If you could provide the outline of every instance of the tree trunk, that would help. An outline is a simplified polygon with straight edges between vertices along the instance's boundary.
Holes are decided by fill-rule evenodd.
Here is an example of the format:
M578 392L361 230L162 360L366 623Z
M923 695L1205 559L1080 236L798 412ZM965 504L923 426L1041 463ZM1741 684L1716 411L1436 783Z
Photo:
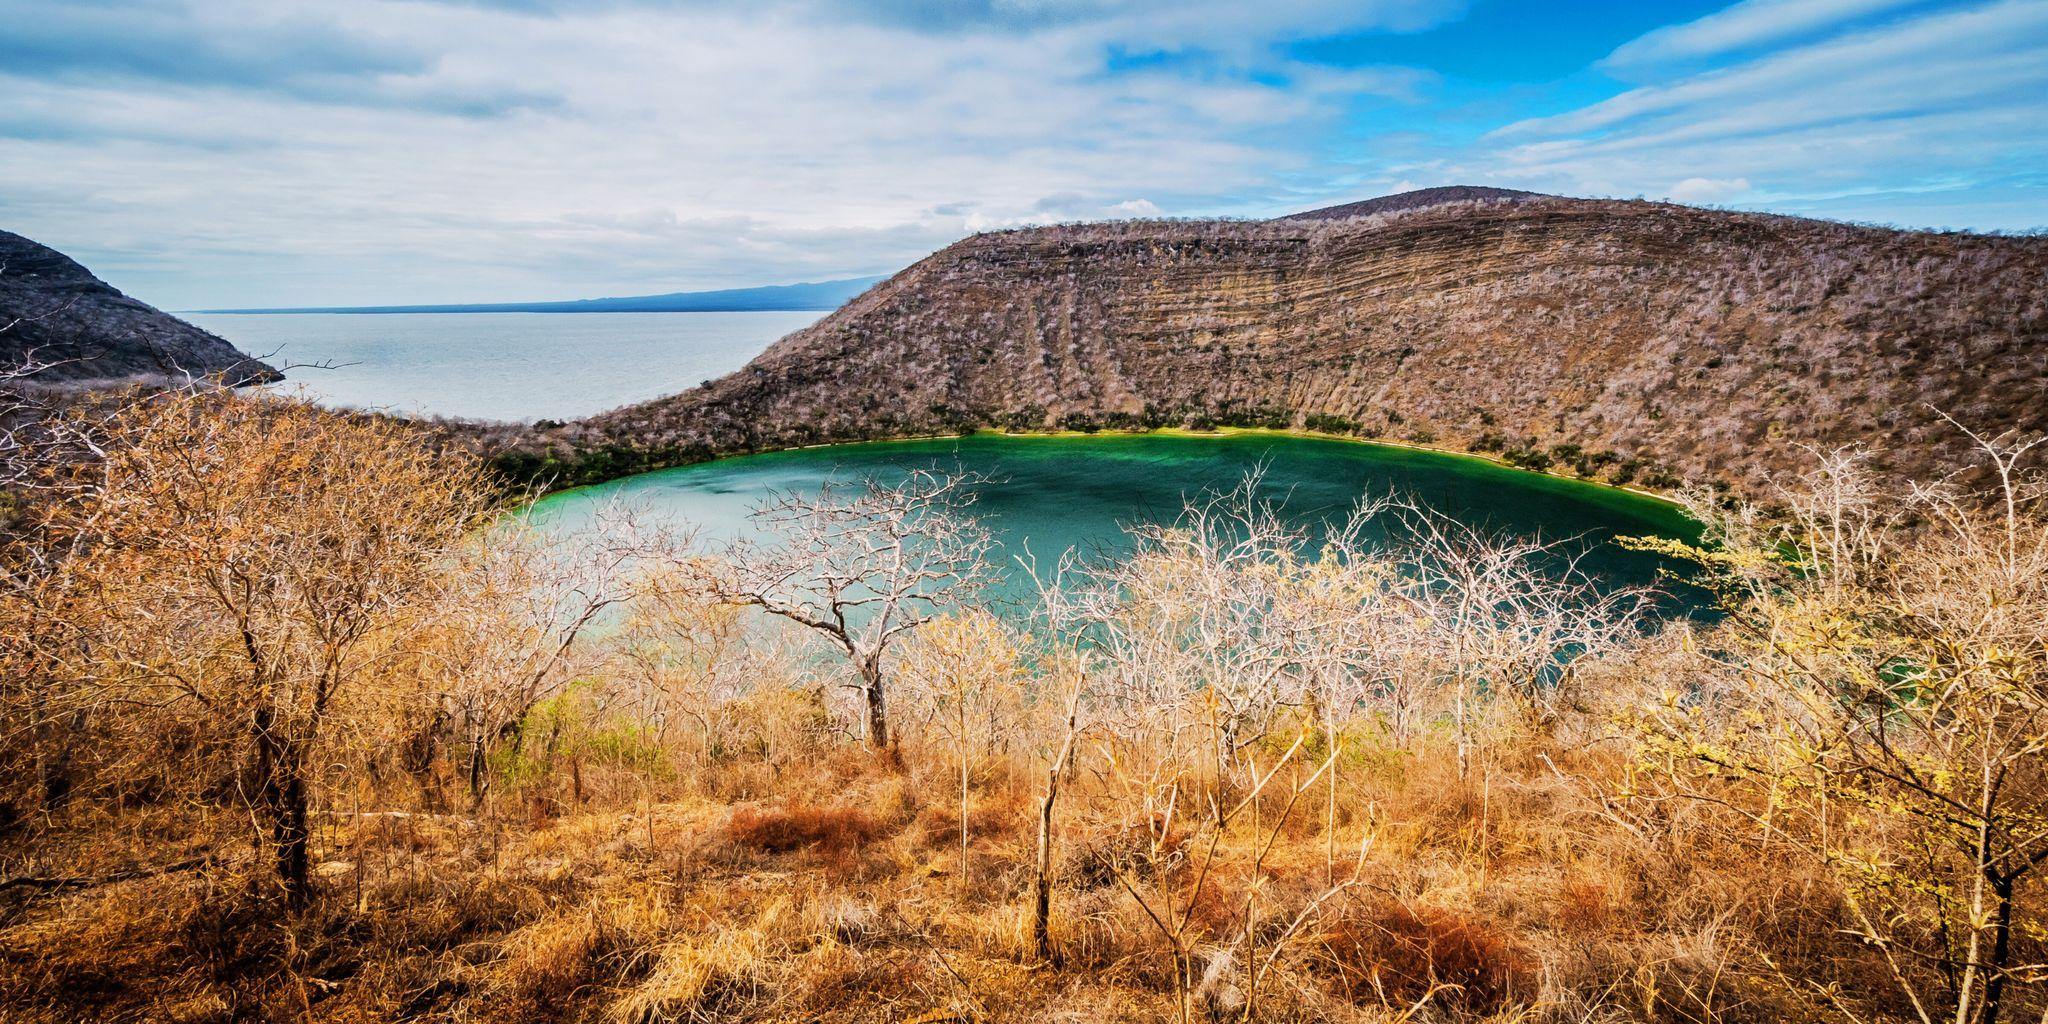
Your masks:
M859 667L866 702L868 743L873 749L882 750L889 746L890 738L884 689L879 657L861 660Z
M1040 809L1034 888L1034 901L1031 932L1034 951L1042 961L1051 962L1055 957L1049 934L1049 921L1052 878L1051 839L1053 814L1061 777L1072 754L1077 729L1078 695L1069 706L1065 734L1062 747L1049 770L1046 790Z
M304 906L309 896L308 878L309 842L308 813L304 781L300 773L294 768L279 780L273 826L273 841L280 884L291 907Z
M1054 958L1049 932L1049 921L1052 877L1051 864L1051 829L1059 772L1056 765L1051 773L1046 793L1041 805L1036 856L1036 876L1034 882L1034 901L1031 933L1035 952L1040 960L1049 962Z
M422 725L405 740L400 750L400 762L402 769L416 778L423 786L430 782L434 766L440 751L442 735L447 723L447 712L443 709L436 709L429 721Z
M1991 879L1994 893L1999 901L1994 926L1993 949L1991 955L1981 1024L1996 1024L2000 1016L2002 999L2007 978L2008 961L2011 957L2011 939L2015 878L1998 876Z
M481 806L484 800L487 783L485 740L480 732L473 737L468 762L468 787L473 809Z
M290 907L304 906L308 896L308 807L301 752L280 732L268 707L255 710L252 723L258 758L259 803L269 822L269 838L279 885Z
M72 772L73 754L72 738L78 732L67 732L62 739L51 736L49 730L42 729L43 736L38 737L38 752L43 755L39 767L39 777L42 807L47 812L59 811L68 804L73 790L73 776Z

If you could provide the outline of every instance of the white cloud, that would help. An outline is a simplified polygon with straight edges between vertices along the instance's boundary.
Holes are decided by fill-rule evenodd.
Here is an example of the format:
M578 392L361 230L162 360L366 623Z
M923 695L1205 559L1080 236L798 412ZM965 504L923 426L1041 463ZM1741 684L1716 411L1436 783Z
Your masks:
M1750 190L1750 183L1747 178L1719 179L1692 177L1673 184L1665 195L1672 201L1691 204L1706 204L1719 202L1739 196Z
M1749 0L1690 22L1658 29L1621 46L1602 63L1612 69L1694 59L1752 48L1868 16L1911 6L1921 0Z
M1113 217L1134 218L1159 217L1163 212L1160 207L1148 200L1136 199L1114 204L1106 209Z
M345 5L195 0L189 22L153 15L133 29L166 44L204 37L216 53L252 55L283 25L301 50L331 39L333 72L314 77L250 57L231 76L111 60L95 44L119 19L53 22L35 42L35 67L0 61L0 223L76 253L149 299L174 306L479 300L739 284L891 270L979 225L1157 213L1256 188L1308 162L1304 150L1362 96L1406 103L1420 80L1414 72L1310 68L1280 57L1272 44L1319 26L1419 25L1456 8L1459 0L1170 5L1134 2L1037 18L1027 5L988 0L988 17L936 26L916 4L900 17L826 17L816 3L659 5L573 4L549 11L376 0ZM1112 71L1110 57L1143 41L1154 47L1219 46L1199 62L1154 61ZM150 53L151 40L128 40L122 52ZM1281 131L1299 141L1269 146Z
M1939 14L1765 57L1733 68L1694 75L1671 84L1638 88L1580 110L1512 124L1494 133L1499 136L1584 133L1644 119L1741 122L1755 121L1758 111L1770 108L1769 124L1751 124L1749 128L1782 127L1930 107L1943 102L1994 96L2048 80L2048 62L2042 61L2042 45L2048 38L2048 5L2028 0L2008 0L1982 7Z
M2011 0L1930 14L1776 51L1716 70L1676 75L1582 108L1508 125L1488 135L1485 147L1445 160L1446 168L1510 184L1590 195L1666 194L1689 201L1750 203L1842 216L1898 221L1903 198L1985 182L1986 212L1974 221L1981 226L2027 226L2048 221L2036 198L2030 214L2023 181L1996 195L1995 182L2033 174L2048 154L2048 3Z
M343 5L310 0L0 0L0 53L0 225L58 245L145 299L174 307L498 300L664 291L889 272L974 229L1072 219L1305 208L1423 183L1488 182L1576 194L1665 195L1862 215L1903 194L1959 196L1958 184L2036 172L2048 156L2048 3L2012 0L1910 17L1904 0L1753 1L1622 47L1637 85L1601 103L1513 124L1471 144L1415 131L1395 162L1363 140L1361 108L1431 115L1438 81L1428 70L1315 66L1289 56L1288 41L1350 31L1418 29L1459 13L1467 0L881 0L365 0ZM1687 61L1734 54L1739 62L1702 72ZM2015 227L2010 211L1979 223Z

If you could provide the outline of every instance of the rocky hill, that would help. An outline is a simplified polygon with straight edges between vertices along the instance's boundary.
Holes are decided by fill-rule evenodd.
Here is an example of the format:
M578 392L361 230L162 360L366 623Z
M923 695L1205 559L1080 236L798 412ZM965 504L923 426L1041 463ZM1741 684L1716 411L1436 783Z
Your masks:
M1890 468L1922 476L1948 467L1964 441L1936 410L1981 430L2048 427L2048 239L1895 230L1641 202L1455 193L1449 203L1398 198L1361 217L1332 212L1265 222L1144 222L992 232L963 240L908 268L812 327L785 338L739 372L676 396L628 407L562 428L508 460L515 473L587 479L744 450L995 425L1021 429L1233 424L1283 425L1498 453L1517 463L1662 485L1684 478L1754 484L1795 445L1864 441L1887 448Z
M0 231L0 370L13 370L32 362L41 368L31 378L40 383L97 381L146 376L206 376L220 373L233 384L278 378L277 370L235 349L229 342L121 293L60 252L16 234Z

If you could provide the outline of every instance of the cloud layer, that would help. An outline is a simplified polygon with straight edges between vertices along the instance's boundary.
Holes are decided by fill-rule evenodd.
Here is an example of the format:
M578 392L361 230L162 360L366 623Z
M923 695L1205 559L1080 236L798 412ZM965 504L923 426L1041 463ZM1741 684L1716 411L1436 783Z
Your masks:
M1693 202L1735 203L1924 226L2029 227L2048 223L2048 176L2041 173L2048 139L2048 4L2027 0L1928 10L1872 25L1864 17L1908 5L1877 0L1820 0L1808 4L1755 0L1700 21L1651 34L1620 49L1607 63L1623 63L1650 80L1601 102L1507 125L1490 134L1481 155L1497 175L1533 183L1572 182L1593 193L1662 196ZM1744 50L1791 33L1811 32L1839 22L1843 31L1703 70L1691 70L1690 60L1721 50ZM1660 74L1658 60L1666 54L1680 72ZM1950 219L1958 206L1978 208L1967 220ZM1951 200L1929 202L1923 197L1944 192Z
M1757 0L1631 41L1575 83L1529 83L1484 132L1460 138L1431 126L1473 116L1469 99L1432 67L1303 62L1289 44L1342 34L1427 32L1469 14L1462 0L1268 3L1044 0L782 0L526 0L325 4L305 0L0 0L0 224L72 251L119 284L171 307L525 299L815 279L891 270L971 230L1048 220L1188 214L1258 214L1410 184L1489 181L1580 194L1643 194L1919 222L2010 228L2048 221L2038 206L2048 63L2048 5L2031 0L1958 7L1877 0Z

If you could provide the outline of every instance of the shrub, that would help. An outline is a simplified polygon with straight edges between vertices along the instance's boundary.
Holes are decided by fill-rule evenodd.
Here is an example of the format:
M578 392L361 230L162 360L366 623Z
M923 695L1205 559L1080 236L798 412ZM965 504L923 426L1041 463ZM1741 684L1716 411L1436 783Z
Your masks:
M1505 933L1488 922L1446 910L1416 909L1390 903L1343 916L1322 937L1323 966L1335 974L1338 987L1353 999L1386 1000L1406 1005L1421 1001L1472 1013L1493 1013L1538 994L1538 967L1531 955Z
M979 839L1010 834L1020 822L1019 805L1010 801L980 803L970 807L967 817L967 831L969 839ZM933 805L919 817L919 840L927 846L942 847L956 845L960 842L961 823L958 805Z
M1045 425L1047 413L1043 406L1030 405L999 414L994 419L998 426L1007 431L1015 432L1042 429Z
M1514 466L1535 471L1547 470L1552 464L1552 457L1548 453L1528 447L1518 447L1505 450L1502 455L1504 461Z
M1683 485L1683 478L1668 468L1659 466L1650 469L1642 475L1642 481L1647 487L1662 489L1671 489Z
M1334 434L1351 434L1357 432L1360 425L1354 420L1342 416L1317 413L1306 416L1303 425L1307 430Z
M869 814L859 808L792 805L780 808L763 809L748 807L737 808L727 826L728 837L737 844L765 853L786 853L815 847L830 852L842 852L871 842L881 836L882 828Z
M1169 830L1166 820L1156 816L1149 822L1123 823L1111 831L1090 834L1067 851L1061 876L1083 891L1112 886L1121 872L1155 870L1180 862L1188 836L1178 828Z

